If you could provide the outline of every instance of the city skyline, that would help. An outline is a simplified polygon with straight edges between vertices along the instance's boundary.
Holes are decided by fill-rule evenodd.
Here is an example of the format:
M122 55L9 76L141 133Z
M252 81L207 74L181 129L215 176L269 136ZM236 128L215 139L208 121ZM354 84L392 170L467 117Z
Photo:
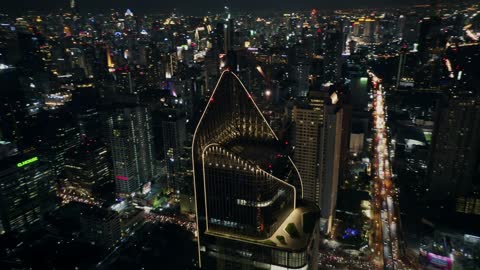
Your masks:
M66 0L51 2L20 0L0 7L0 269L197 270L433 270L480 270L480 68L480 1L336 1L180 1L163 3L151 0L127 1Z
M310 10L314 8L321 10L341 9L350 8L370 8L401 7L416 4L429 4L432 0L408 0L400 2L391 0L363 0L351 1L345 0L334 2L324 0L312 1L314 0L286 1L282 1L282 5L277 5L277 1L271 0L263 1L259 3L252 0L241 1L237 0L208 0L199 2L186 0L158 4L153 0L142 0L138 1L126 0L120 0L113 3L109 0L102 0L98 1L88 0L75 0L83 12L92 12L107 11L112 8L123 10L130 9L134 12L144 13L148 13L153 11L161 13L170 13L175 9L185 14L200 15L205 15L209 12L218 13L223 11L224 6L228 6L235 12L255 12L294 11ZM20 0L15 3L10 2L6 3L0 10L4 9L8 12L23 12L18 7L28 6L33 10L38 10L44 12L48 12L53 9L60 8L66 9L64 1L42 2L31 0Z

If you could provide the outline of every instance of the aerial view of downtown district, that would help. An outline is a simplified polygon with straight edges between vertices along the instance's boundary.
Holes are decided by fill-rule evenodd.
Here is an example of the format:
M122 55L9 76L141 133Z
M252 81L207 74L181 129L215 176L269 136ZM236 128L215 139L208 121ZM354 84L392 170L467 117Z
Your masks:
M0 270L405 270L480 270L480 0L261 0L115 0L19 0L0 3Z

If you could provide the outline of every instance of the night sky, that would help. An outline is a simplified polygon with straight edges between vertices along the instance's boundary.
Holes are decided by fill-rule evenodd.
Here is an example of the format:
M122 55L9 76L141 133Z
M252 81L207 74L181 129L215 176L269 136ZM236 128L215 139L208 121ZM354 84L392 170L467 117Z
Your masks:
M326 0L232 0L228 1L222 0L76 0L78 1L81 12L98 11L113 8L123 9L130 8L134 12L168 12L175 8L184 13L197 14L201 14L207 11L217 11L221 9L227 1L232 10L245 10L249 11L262 10L304 10L314 8L320 9L343 8L350 7L354 8L363 7L381 7L396 6L400 5L404 6L414 3L427 3L431 0ZM46 11L60 8L68 6L69 0L7 0L2 2L0 11L13 12L23 12L30 9Z

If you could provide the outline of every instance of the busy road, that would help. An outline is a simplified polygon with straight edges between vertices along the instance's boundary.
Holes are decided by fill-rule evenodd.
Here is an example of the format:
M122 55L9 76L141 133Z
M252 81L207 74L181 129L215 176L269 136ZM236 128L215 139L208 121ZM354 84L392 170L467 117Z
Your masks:
M145 220L146 222L157 223L167 223L174 224L178 225L187 230L193 233L195 233L196 229L196 225L195 222L190 221L186 218L179 216L171 216L163 215L152 212L145 214Z
M372 83L373 91L373 123L374 127L373 144L373 160L372 164L373 174L373 202L374 241L374 250L376 254L376 264L378 268L388 270L405 269L401 260L400 248L398 236L398 220L395 205L395 201L397 197L397 191L394 187L392 180L392 173L390 159L388 136L388 129L386 123L386 117L383 87L380 80L373 72L369 71L369 76Z

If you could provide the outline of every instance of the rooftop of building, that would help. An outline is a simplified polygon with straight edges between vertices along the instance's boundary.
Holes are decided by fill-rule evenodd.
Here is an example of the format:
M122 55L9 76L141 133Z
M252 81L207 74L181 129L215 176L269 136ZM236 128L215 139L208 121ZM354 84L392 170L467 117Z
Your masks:
M283 155L287 150L281 142L274 140L264 140L260 141L236 139L229 142L224 145L225 148L237 155L245 159L262 163L267 162L272 162L273 157L274 159L278 155Z
M81 216L93 218L99 220L99 219L106 220L110 220L116 217L118 217L118 213L110 209L105 208L101 208L96 206L89 205L81 203L76 204L76 205L80 210L80 214Z

